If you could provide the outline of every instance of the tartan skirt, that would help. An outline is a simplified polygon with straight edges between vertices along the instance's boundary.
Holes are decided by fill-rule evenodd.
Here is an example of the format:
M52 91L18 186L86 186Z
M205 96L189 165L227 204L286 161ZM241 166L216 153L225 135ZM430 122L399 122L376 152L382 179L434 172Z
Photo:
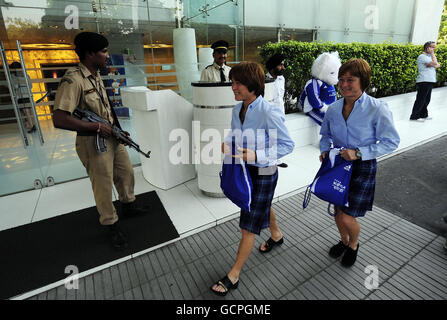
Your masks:
M278 170L272 175L258 175L258 167L247 165L247 168L252 180L253 185L252 200L250 207L250 212L242 209L241 210L239 227L252 233L259 235L262 229L270 227L270 211L271 205L278 179Z
M354 161L348 195L349 207L343 206L339 208L345 213L353 217L364 217L367 211L372 211L375 189L375 182L377 166L377 162L376 159L363 161L359 160Z

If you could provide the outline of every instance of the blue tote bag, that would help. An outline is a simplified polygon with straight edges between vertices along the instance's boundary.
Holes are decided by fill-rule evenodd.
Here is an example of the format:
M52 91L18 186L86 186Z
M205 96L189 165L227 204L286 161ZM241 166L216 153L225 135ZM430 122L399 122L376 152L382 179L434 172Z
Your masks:
M303 209L305 209L310 201L311 193L315 194L319 198L325 201L329 202L328 211L330 213L329 208L331 203L337 206L342 206L349 207L348 195L350 182L352 173L352 161L346 161L338 154L341 149L333 148L323 160L320 168L311 184L307 187L303 202Z
M230 155L225 155L224 161L222 166L222 170L220 173L220 186L225 196L233 202L237 206L246 211L250 211L250 205L251 203L253 186L250 174L249 174L244 161L240 158L234 158ZM235 154L235 142L232 145L232 153Z

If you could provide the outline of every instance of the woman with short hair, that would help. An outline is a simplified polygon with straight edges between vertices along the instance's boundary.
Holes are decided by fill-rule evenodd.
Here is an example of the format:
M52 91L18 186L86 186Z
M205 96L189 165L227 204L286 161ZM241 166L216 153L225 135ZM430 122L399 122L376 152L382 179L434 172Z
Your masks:
M294 145L286 128L284 115L279 108L271 104L263 98L265 83L265 75L262 68L259 64L250 62L242 62L232 68L230 72L230 78L232 82L232 89L236 100L242 102L234 106L232 113L231 127L232 131L227 136L222 146L222 152L231 156L233 140L237 151L233 157L243 159L247 164L247 168L253 184L252 197L249 211L242 209L239 224L242 234L235 263L226 276L214 284L211 289L215 294L225 296L230 289L236 289L239 282L239 275L254 246L255 234L259 235L262 229L270 227L271 238L262 244L259 250L263 253L268 252L274 247L283 243L283 236L277 224L274 211L270 208L276 186L278 175L276 164L278 159L292 152Z
M340 152L341 157L348 161L353 161L352 176L350 181L348 198L349 206L336 207L335 221L341 238L339 242L330 249L329 255L335 258L343 256L341 263L348 268L355 263L359 247L358 237L361 230L356 218L365 216L366 211L371 211L374 197L376 170L377 166L376 161L377 157L393 152L398 146L400 139L394 125L392 114L386 102L370 97L365 91L370 86L371 68L365 59L351 59L341 66L338 73L338 88L343 97L330 105L323 121L320 132L322 136L320 142L320 162L326 156L331 147L344 147Z

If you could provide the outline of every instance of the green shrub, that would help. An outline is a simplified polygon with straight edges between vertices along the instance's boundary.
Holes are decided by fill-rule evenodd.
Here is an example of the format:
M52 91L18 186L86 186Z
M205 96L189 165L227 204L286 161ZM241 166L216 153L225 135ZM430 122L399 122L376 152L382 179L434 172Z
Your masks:
M288 41L279 43L267 43L259 49L263 64L273 54L277 52L281 53L285 56L286 64L285 76L286 80L286 91L290 97L299 98L305 84L311 77L311 66L316 57L323 52L339 51L338 52L343 63L352 58L364 58L370 65L372 70L371 85L368 89L367 93L378 98L415 91L415 83L417 75L417 66L416 59L423 50L423 45L408 45L384 43L380 44L352 43L348 44L342 43L320 43L308 42ZM441 68L437 69L437 86L447 85L447 45L437 45L436 55ZM294 106L286 105L286 112L293 112Z

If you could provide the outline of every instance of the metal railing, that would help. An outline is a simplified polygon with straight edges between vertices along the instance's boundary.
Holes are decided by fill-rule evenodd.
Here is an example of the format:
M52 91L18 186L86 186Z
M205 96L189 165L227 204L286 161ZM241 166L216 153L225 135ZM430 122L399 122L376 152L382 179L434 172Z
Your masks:
M176 80L175 64L142 64L140 65L133 65L143 70L147 68L162 67L168 68L171 72L147 73L140 73L137 78L139 79L145 78L147 83L146 86L153 90L165 89L169 88L178 93L178 84ZM51 77L43 78L32 78L27 85L32 89L32 84L39 84L40 90L31 92L32 96L40 96L47 93L47 90L43 91L41 90L42 86L51 83L59 83L62 79L61 77L55 78ZM101 76L102 80L113 80L118 81L123 79L127 80L136 78L134 75L126 74L119 74L117 75L105 75ZM58 67L29 68L25 72L33 71L38 73L36 74L43 74L43 71L67 70L70 67ZM37 107L49 107L51 109L55 102L50 99L44 99L46 100L35 104L33 110ZM11 99L11 103L6 103L0 104L0 110L12 110L16 108L13 103L13 99ZM0 123L17 119L17 113L15 117L4 117L0 118ZM39 111L36 116L38 117L51 116L52 112L46 112ZM9 87L9 83L12 79L8 79L0 81L0 86ZM5 98L12 97L11 92L0 94L0 99ZM121 100L120 94L109 95L109 97L112 101L115 99ZM125 68L125 65L111 65L107 68ZM116 90L117 88L110 86L106 86L106 90ZM157 81L147 81L152 78L157 79ZM175 77L174 81L173 81L167 77ZM52 91L52 94L56 94L57 89ZM119 88L128 86L124 84ZM6 60L6 55L1 58ZM25 66L24 62L22 60L22 66Z

